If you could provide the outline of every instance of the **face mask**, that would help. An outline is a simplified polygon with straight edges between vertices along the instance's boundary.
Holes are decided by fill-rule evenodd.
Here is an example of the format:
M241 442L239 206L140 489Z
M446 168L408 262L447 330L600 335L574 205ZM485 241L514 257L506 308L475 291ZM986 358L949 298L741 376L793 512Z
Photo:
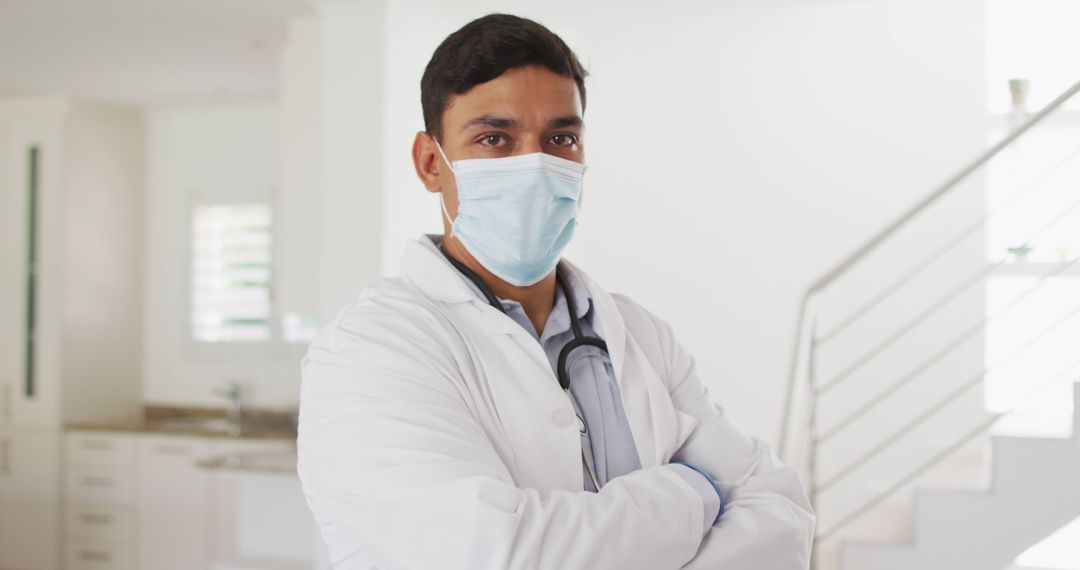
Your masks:
M497 277L516 286L524 286L536 283L553 270L574 233L579 218L579 202L585 165L541 152L506 157L458 160L451 163L436 140L438 151L454 173L458 194L457 218L451 221L441 196L443 212L451 226L451 236L456 236L476 260Z

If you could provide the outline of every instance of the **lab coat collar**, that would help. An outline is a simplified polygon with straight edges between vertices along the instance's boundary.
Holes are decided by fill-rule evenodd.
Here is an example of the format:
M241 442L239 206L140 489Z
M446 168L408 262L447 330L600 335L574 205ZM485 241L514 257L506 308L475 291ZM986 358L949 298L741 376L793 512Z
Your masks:
M479 301L458 271L446 258L433 239L438 234L425 234L409 242L406 248L401 265L402 276L412 283L429 298L448 303L457 303L469 301ZM481 303L487 305L486 300Z
M424 234L408 243L401 264L401 275L428 297L448 304L467 303L483 321L482 325L489 333L522 336L521 342L537 344L532 335L511 318L493 307L485 300L478 298L460 273L446 258L433 239L437 234ZM613 298L590 278L583 270L564 257L560 262L567 268L572 280L577 279L589 293L595 313L593 323L596 334L605 340L617 382L622 385L622 367L625 351L625 325ZM550 366L540 350L540 355L545 367Z

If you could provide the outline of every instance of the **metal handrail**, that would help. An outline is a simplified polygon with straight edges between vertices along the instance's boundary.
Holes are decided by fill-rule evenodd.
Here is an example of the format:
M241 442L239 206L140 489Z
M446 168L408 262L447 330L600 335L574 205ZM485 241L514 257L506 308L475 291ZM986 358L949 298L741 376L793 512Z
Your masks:
M1028 184L1020 191L992 210L986 212L977 220L955 235L942 247L933 251L930 255L913 265L911 269L872 298L867 301L831 329L820 336L817 341L818 347L822 346L845 330L873 308L888 298L911 280L977 231L982 228L991 220L1037 188L1063 166L1080 154L1080 147L1077 147L1032 183ZM1037 238L1047 227L1043 228L1020 243L1028 243Z
M811 285L803 296L798 316L778 448L782 458L802 471L812 502L816 502L818 494L829 488L859 466L863 459L841 470L839 475L822 485L817 484L815 466L818 447L826 437L819 437L817 413L819 396L874 356L874 351L856 360L853 366L821 388L813 377L817 350L902 287L987 223L1077 155L1080 149L1073 152L1029 186L951 238L943 247L937 248L865 303L822 336L818 336L819 305L825 290L849 272L920 215L955 190L981 168L1080 92L1079 80L1015 129L874 235ZM932 458L904 475L895 484L873 497L823 532L817 533L817 540L825 540L986 431L1001 417L1013 412L1015 408L995 416ZM985 377L989 370L985 367L979 375L920 415L898 434L894 434L870 452L871 458L893 444L908 431L937 413ZM935 313L957 295L984 278L1005 260L979 271L925 312L884 342L886 348ZM1036 237L1065 216L1061 215L1037 232ZM1030 341L1033 342L1057 326L1056 324ZM1077 314L1075 310L1058 324ZM840 430L834 426L828 436ZM988 321L984 319L978 326L984 327ZM953 350L957 346L954 342L947 350ZM1070 212L1077 207L1078 203L1069 208Z
M1070 262L1057 264L1049 271L1039 277L1035 284L1010 301L1003 307L991 315L982 318L947 343L930 357L922 362L870 399L868 403L838 422L829 430L816 438L816 443L823 443L866 414L893 394L912 381L951 352L958 346L985 328L987 324L997 319L1043 287L1051 277L1059 275L1080 262L1080 257Z
M1071 86L1012 132L1003 138L890 223L812 284L803 297L796 327L796 339L791 362L791 373L783 412L778 451L786 460L791 444L793 426L792 413L797 403L793 399L800 384L806 380L805 371L800 363L806 362L817 339L807 336L806 332L813 329L806 321L816 322L817 316L816 311L807 310L815 305L822 291L853 268L919 215L952 191L993 158L1060 107L1080 90L1080 80Z
M816 395L821 396L852 375L857 370L883 352L966 290L982 280L1008 261L1009 257L1006 253L995 262L974 272L958 286L948 292L898 329L894 333L858 358L828 381L815 389ZM1080 200L1077 200L1025 239L1018 243L1030 243L1080 208ZM1070 154L1070 158L1076 157L1080 152L1079 147L1076 152ZM819 340L816 346L820 347L825 342Z
M989 418L926 461L905 473L896 483L878 493L868 501L850 513L826 530L817 534L816 540L820 542L831 538L838 531L883 502L895 493L906 486L981 435L990 429L1001 419L1019 410L1022 406L1018 404L1002 412L992 414ZM1051 385L1063 379L1073 370L1080 366L1080 360L1075 360L1045 381L1027 396L1030 397Z
M987 375L1025 352L1059 327L1080 314L1080 303L1050 326L1033 336L1007 356L991 366L986 366L971 378L956 388L951 393L928 408L922 413L883 439L878 444L848 463L831 478L825 482L815 486L815 493L822 493L850 475L861 466L881 453L911 430L919 426L934 416L949 404L954 402L969 390L979 385Z

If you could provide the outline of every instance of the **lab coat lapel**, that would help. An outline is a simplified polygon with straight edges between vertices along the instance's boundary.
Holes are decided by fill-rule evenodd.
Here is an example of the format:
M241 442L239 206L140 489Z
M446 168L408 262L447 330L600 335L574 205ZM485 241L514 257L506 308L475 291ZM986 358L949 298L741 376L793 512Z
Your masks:
M592 298L596 312L594 326L598 335L605 340L624 407L642 466L646 467L665 463L674 450L673 443L685 431L682 420L677 418L664 383L627 331L626 325L612 296L591 279L586 272L564 258L562 262L584 283ZM548 378L553 376L545 353L537 341L515 321L476 296L457 271L430 240L422 237L409 243L402 264L402 275L428 297L455 305L454 312L476 330L498 335L510 335L518 347L541 369L532 372ZM544 394L561 392L555 383L554 392L544 387ZM575 465L573 471L578 471L581 465Z
M529 355L530 359L548 375L553 376L550 363L543 348L537 340L519 324L510 317L486 303L478 310L470 310L459 313L474 326L490 334L509 335L522 351ZM557 381L553 381L555 386L559 386Z
M402 275L429 297L447 303L461 306L455 307L455 313L470 325L488 333L510 335L535 364L551 375L550 364L543 349L532 335L513 319L493 307L485 299L480 299L466 283L465 278L445 257L435 244L427 236L408 242L401 268Z

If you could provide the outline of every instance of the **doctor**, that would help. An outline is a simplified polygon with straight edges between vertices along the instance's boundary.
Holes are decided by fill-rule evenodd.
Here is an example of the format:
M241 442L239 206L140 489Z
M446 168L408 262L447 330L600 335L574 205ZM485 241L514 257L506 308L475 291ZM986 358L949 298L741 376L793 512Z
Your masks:
M407 245L399 275L378 281L342 310L313 342L303 362L298 445L300 479L335 568L401 570L589 569L638 570L678 569L788 570L808 568L814 515L798 479L760 440L739 433L711 397L690 356L664 321L625 296L607 291L561 254L577 226L585 165L585 72L575 55L557 35L534 21L494 13L471 22L445 39L433 54L420 83L426 131L417 133L411 154L421 183L440 197L443 234L424 235Z

